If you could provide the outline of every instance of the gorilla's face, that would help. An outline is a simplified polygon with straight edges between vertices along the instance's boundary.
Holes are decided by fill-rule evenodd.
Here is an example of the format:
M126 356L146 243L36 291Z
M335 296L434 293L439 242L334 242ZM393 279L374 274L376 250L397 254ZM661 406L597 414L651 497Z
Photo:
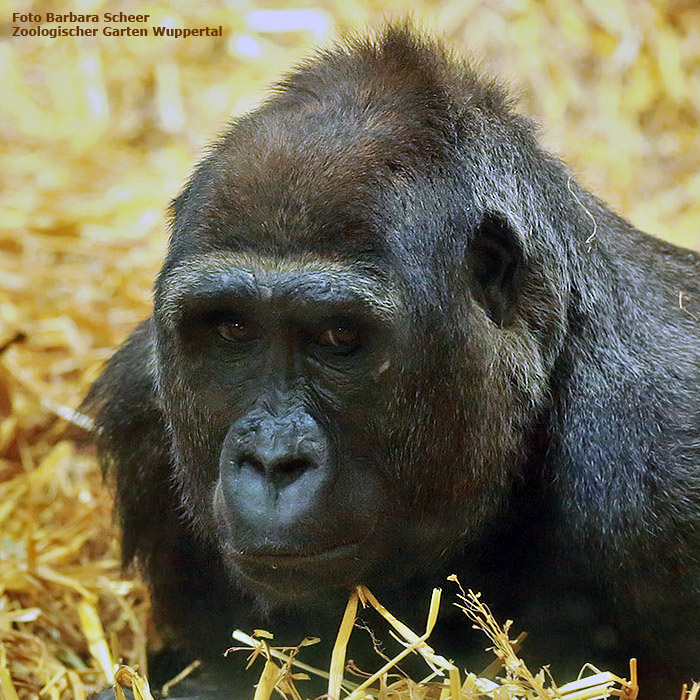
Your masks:
M226 563L237 577L277 598L293 598L320 587L350 585L363 579L391 540L388 509L394 500L387 465L389 411L396 380L397 344L401 336L400 303L384 283L339 263L287 259L283 262L248 254L220 253L189 258L163 274L159 285L161 387L176 419L173 424L180 471L198 494L196 503L190 501L191 515L216 532Z

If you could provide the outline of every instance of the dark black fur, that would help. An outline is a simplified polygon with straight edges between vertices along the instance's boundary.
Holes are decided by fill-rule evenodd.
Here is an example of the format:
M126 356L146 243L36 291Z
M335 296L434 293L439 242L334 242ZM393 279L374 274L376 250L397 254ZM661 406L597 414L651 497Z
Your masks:
M269 627L285 642L320 633L332 638L348 589L361 580L409 622L421 626L430 588L452 572L530 635L525 648L535 663L548 663L561 679L588 660L625 676L629 656L638 656L645 699L675 697L683 683L700 675L700 256L644 235L579 186L556 159L538 148L530 122L515 114L499 89L479 79L466 64L405 28L390 28L377 39L355 41L329 50L292 71L260 109L237 120L196 170L174 205L171 245L156 287L155 312L117 352L87 398L99 424L101 455L116 478L125 560L139 559L152 585L159 624L184 653L218 660L233 628ZM339 364L298 364L277 376L278 364L262 364L268 340L239 362L227 357L220 339L211 340L222 312L189 308L191 288L221 300L246 284L278 285L316 285L321 307L339 305L334 278L343 294L372 294L356 311L384 309L375 344ZM350 559L281 572L245 559L245 554L304 554L352 541L355 530L371 536ZM435 645L446 655L464 659L469 644L485 644L448 610ZM261 479L305 512L284 529L274 510L246 511L248 496L258 498ZM284 468L263 468L255 455L279 439ZM292 311L272 293L270 325ZM318 479L299 497L286 488L301 477ZM249 277L226 273L226 259L242 260ZM207 253L214 262L212 272L187 262ZM202 682L190 692L212 698Z

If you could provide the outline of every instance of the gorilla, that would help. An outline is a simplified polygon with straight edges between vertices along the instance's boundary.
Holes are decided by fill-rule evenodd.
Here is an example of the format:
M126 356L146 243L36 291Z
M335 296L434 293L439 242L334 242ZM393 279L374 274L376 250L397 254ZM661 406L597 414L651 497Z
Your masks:
M550 664L555 676L569 681L585 661L626 676L629 657L639 658L641 692L651 700L675 696L700 667L700 255L643 234L576 183L561 163L537 144L533 124L518 114L497 84L485 80L441 44L400 23L371 36L344 40L291 70L257 109L237 119L206 155L172 205L170 246L155 285L154 310L111 359L85 401L98 423L100 460L115 479L125 562L139 561L152 589L156 619L171 651L159 661L164 678L177 664L199 657L203 671L172 691L196 698L252 698L255 675L243 675L244 654L222 658L233 629L270 628L279 643L296 643L309 634L324 638L305 659L325 664L350 589L363 582L406 623L422 626L431 588L455 572L466 586L480 590L497 615L529 631L525 660ZM443 610L432 644L461 663L486 644L457 611ZM364 659L361 638L353 658Z

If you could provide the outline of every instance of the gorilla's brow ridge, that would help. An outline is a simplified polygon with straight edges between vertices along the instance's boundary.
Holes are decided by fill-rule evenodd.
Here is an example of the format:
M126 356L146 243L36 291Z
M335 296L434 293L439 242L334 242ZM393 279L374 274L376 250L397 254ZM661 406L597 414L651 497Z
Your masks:
M225 275L235 277L236 287L242 291L248 291L248 287L252 296L258 288L256 274L287 274L298 278L302 299L305 287L310 290L319 286L321 281L336 285L366 303L380 319L389 322L396 318L401 306L397 293L384 281L380 281L365 270L361 270L341 261L307 255L277 257L253 254L248 252L214 252L194 256L184 259L168 270L159 280L158 293L163 319L171 323L177 318L185 300L197 288L220 282ZM322 278L314 279L314 274Z

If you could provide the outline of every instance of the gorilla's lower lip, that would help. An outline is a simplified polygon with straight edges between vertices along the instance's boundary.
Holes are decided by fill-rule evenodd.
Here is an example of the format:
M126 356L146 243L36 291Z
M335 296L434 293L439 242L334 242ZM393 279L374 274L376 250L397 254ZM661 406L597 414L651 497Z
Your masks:
M249 551L235 551L234 555L240 564L256 566L267 566L273 568L298 568L337 559L349 559L357 556L360 544L356 542L336 546L317 552L297 552L293 551L285 552Z

